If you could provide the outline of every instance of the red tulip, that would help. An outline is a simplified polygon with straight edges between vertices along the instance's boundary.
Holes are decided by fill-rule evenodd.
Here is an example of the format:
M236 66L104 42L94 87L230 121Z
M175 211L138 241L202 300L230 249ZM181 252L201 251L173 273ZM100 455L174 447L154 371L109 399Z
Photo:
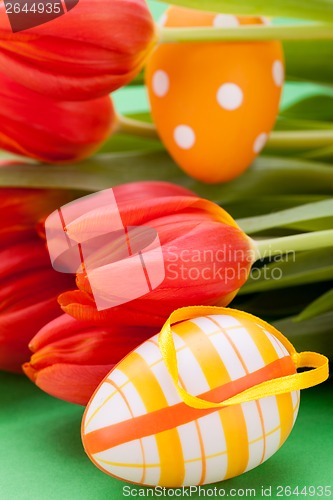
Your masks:
M29 89L10 79L4 74L0 72L0 147L14 153L48 162L59 162L84 159L95 152L109 135L114 121L114 111L110 98L107 96L84 102L74 102L54 101Z
M2 188L0 191L0 211L1 215L0 226L0 251L7 248L12 244L27 241L32 235L36 235L36 223L41 219L45 218L50 212L64 203L71 201L76 196L71 191L51 189L30 189Z
M55 99L68 100L85 100L105 95L126 84L139 72L155 42L155 30L153 20L144 0L81 0L78 4L64 15L45 24L13 34L5 12L4 1L0 6L0 66L6 73L26 86Z
M29 356L28 342L43 325L59 315L59 306L57 302L57 295L71 285L72 277L53 272L45 244L38 236L35 227L37 220L56 208L59 204L71 199L71 193L47 190L2 189L0 199L1 220L0 227L0 369L17 372L21 372L21 365Z
M108 326L98 326L85 321L78 321L68 315L64 314L43 327L31 341L30 348L33 353L29 362L23 365L23 369L27 376L40 388L51 395L76 404L86 405L94 391L99 384L116 363L120 361L129 351L157 332L149 328L123 328Z
M115 364L136 346L157 332L171 311L183 305L206 304L228 304L247 278L253 258L252 243L225 211L213 203L199 198L189 191L179 186L158 182L141 182L118 186L113 190L124 226L147 226L157 230L163 253L166 275L165 280L155 289L144 296L125 304L102 311L97 310L87 277L83 274L77 274L78 290L61 294L59 300L63 309L74 317L65 314L45 325L30 342L31 358L23 367L25 373L36 385L49 394L70 402L85 405L98 385ZM103 224L111 226L107 206L105 212L101 209L73 221L66 227L67 235L91 229L94 234L103 228ZM95 217L93 226L85 223Z
M173 310L179 307L201 304L206 305L227 305L247 279L254 257L252 241L241 230L230 216L216 204L200 198L187 190L173 185L154 182L141 182L120 186L113 189L124 226L147 226L156 230L160 240L165 268L165 278L159 286L139 298L105 310L97 310L87 274L83 273L76 274L78 290L68 291L60 295L59 302L63 311L80 320L93 321L109 325L136 325L160 327ZM102 208L94 215L89 214L71 222L67 228L67 233L84 231L86 236L90 226L93 234L97 231L106 232L111 223L107 216L107 207ZM131 277L132 268L128 266L127 273ZM86 224L88 216L90 223Z

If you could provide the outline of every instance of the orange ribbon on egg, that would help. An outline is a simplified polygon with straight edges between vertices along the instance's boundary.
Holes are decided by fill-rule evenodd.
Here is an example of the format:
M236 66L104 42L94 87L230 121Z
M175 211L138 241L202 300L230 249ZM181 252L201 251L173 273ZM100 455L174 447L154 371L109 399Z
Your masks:
M172 313L161 329L158 340L161 353L169 373L182 400L189 406L198 409L204 409L224 407L243 403L307 388L317 385L325 381L329 377L328 358L322 354L311 352L304 352L298 353L288 339L271 325L256 317L238 310L227 308L211 306L192 306L178 309ZM311 368L311 370L276 378L263 382L243 391L236 395L218 403L208 401L190 394L180 385L177 358L171 327L173 323L189 320L209 314L226 314L236 311L238 316L254 319L257 324L269 329L288 351L296 368Z

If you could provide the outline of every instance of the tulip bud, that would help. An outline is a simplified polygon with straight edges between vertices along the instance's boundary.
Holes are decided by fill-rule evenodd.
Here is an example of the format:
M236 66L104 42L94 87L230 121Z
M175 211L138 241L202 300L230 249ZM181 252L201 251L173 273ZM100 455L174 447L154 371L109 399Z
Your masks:
M17 372L21 372L21 365L29 356L28 342L43 325L59 315L59 307L56 299L58 294L70 286L72 282L71 276L62 275L54 272L50 264L45 244L37 235L35 227L37 220L56 208L59 204L71 199L70 193L53 190L2 189L0 199L1 222L0 227L0 369Z
M155 41L155 30L153 20L144 0L82 0L64 15L49 22L18 33L12 34L3 1L0 7L0 65L7 74L29 88L57 99L73 101L90 99L106 95L131 81L141 69Z
M79 160L86 158L96 151L110 134L114 118L113 106L108 96L83 102L76 102L54 101L29 89L10 79L4 74L0 72L0 147L13 153L34 158L41 161L52 162L61 162Z
M114 188L113 192L124 227L143 226L155 230L158 236L164 265L164 279L141 296L122 304L103 308L96 307L96 282L92 283L87 267L76 274L78 290L66 292L60 295L59 302L63 311L80 320L87 320L110 325L128 325L161 327L168 315L176 308L200 303L206 305L227 305L247 279L252 264L255 259L252 240L243 233L231 216L216 204L200 198L187 190L174 185L152 182L140 182ZM91 239L112 230L110 220L110 208L106 205L89 210L89 199L83 199L82 204L88 212L78 215L78 210L74 209L74 215L66 229L68 236L74 235L80 242L80 233L87 239L91 230ZM123 279L134 290L138 288L136 269L123 255L119 258L118 249L114 243L104 240L105 246L102 250L99 246L97 258L108 256L113 267L124 268ZM123 286L121 274L116 280L108 277L108 263L104 259L102 264L97 263L93 268L93 276L99 275L108 285L108 292L115 296L119 288L123 293ZM156 264L157 251L142 255L147 273ZM107 192L96 193L105 199ZM131 196L135 190L135 197Z
M86 405L94 391L99 384L116 363L120 361L126 354L157 331L149 328L122 328L110 326L100 326L84 321L78 321L68 315L64 314L44 326L30 342L30 348L33 353L29 362L23 364L23 369L27 376L40 388L51 395L76 404Z

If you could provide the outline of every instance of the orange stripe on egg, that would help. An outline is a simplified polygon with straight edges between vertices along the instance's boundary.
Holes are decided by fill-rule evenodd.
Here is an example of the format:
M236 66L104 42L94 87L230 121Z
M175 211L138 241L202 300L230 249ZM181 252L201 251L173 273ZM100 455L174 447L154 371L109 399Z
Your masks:
M147 414L141 417L137 417L127 422L134 426L134 422L145 417L149 417L159 410L160 430L154 431L155 424L151 421L148 428L148 433L141 434L140 431L138 437L155 434L160 459L161 473L159 483L165 486L171 486L175 484L181 484L184 476L184 464L182 447L178 433L175 428L168 428L168 423L164 421L165 416L162 410L167 408L168 404L162 389L146 361L137 353L134 350L122 363L121 370L131 381L139 394L147 410ZM121 432L123 439L119 444L132 440L126 438L128 432L123 432L123 427L125 422L109 427L117 427L116 433ZM112 443L108 448L116 445ZM150 397L153 393L154 397Z

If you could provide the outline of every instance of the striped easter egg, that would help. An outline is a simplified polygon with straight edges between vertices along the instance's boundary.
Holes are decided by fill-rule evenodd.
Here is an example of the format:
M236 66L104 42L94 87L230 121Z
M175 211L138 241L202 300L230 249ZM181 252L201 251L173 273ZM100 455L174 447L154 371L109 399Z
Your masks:
M162 357L158 342L158 336L154 336L129 354L115 367L99 386L86 409L82 424L82 439L87 454L94 463L105 472L120 479L144 485L173 487L207 484L236 476L257 466L274 454L288 437L296 418L299 405L299 390L222 408L196 409L184 403L178 393ZM287 350L274 334L275 329L259 319L240 311L225 309L225 314L213 314L179 322L171 327L177 354L180 384L189 393L214 402L220 402L264 381L296 373L295 365Z

